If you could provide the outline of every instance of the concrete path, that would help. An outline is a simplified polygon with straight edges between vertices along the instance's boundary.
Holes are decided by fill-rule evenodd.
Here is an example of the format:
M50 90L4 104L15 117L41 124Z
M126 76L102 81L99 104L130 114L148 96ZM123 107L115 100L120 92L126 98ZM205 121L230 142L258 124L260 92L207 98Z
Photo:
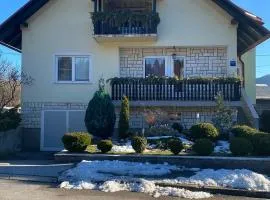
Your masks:
M90 200L88 199L95 200L152 200L156 199L148 195L140 193L123 192L111 193L105 193L96 191L82 190L66 190L58 189L56 185L29 183L17 181L8 181L0 179L0 200L11 200L15 199L22 200L59 200L57 199L65 200ZM216 196L208 200L255 200L257 199L251 198L240 197L226 196ZM170 200L180 200L180 198L166 197L162 197L157 199Z
M74 163L61 164L57 164L52 161L42 160L23 160L15 161L17 160L13 160L11 161L0 161L0 178L26 180L39 181L39 178L41 178L40 181L44 181L48 182L51 180L55 181L59 175L61 173L66 170L71 168L74 167Z

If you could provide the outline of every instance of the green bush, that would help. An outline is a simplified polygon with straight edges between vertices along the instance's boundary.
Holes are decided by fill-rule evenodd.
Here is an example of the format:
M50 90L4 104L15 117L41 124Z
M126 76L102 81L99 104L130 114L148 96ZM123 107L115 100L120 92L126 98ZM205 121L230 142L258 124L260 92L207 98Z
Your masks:
M91 136L87 133L77 132L73 132L75 133L68 133L63 136L62 139L63 144L66 150L67 150L70 152L83 152L86 150L87 146L91 144Z
M147 143L147 139L143 137L142 137L137 136L133 137L131 144L136 153L144 153L142 152L146 149Z
M144 135L148 137L157 136L174 136L178 134L178 131L173 129L173 128L166 126L154 126L152 127L151 127L145 130L145 134Z
M204 138L209 139L213 141L214 141L218 138L219 134L218 130L217 130L213 124L209 123L198 123L200 124L193 125L190 130L191 137L195 140L198 139Z
M178 155L184 148L184 147L181 140L177 138L172 138L174 139L170 139L168 142L168 147L170 150L174 155Z
M196 140L193 146L193 151L197 153L198 155L202 156L206 156L211 155L214 150L214 146L211 140L207 139L199 139L197 140Z
M252 138L250 137L254 135L259 132L258 131L258 130L255 129L245 125L236 125L238 126L234 126L231 130L231 132L235 137L239 137L248 139Z
M113 135L116 117L115 114L115 108L109 95L102 89L101 89L95 93L93 98L92 99L89 103L86 111L85 120L85 124L89 133L93 134L95 136L103 139L107 139Z
M270 133L270 110L266 110L264 111L263 111L261 116L260 117L261 130L265 132L266 132Z
M253 148L252 144L248 139L244 138L243 138L237 137L239 138L235 138L231 139L230 144L230 151L231 151L233 155L238 156L245 156L251 154L253 152Z
M254 154L261 156L270 156L270 134L266 133L259 133L252 136L251 142L253 146L254 152Z
M17 111L17 108L14 108L7 111L3 112L0 111L0 132L9 131L7 130L15 129L20 125L21 119L20 115Z
M148 144L153 145L155 145L155 148L163 150L168 150L169 148L168 149L168 144L171 139L173 139L173 137L169 137L167 138L151 139L147 139Z
M179 133L183 133L182 132L184 128L180 123L173 123L172 126L173 129L178 131Z
M102 141L98 142L97 147L102 153L106 153L110 151L111 151L111 150L113 146L113 144L111 140L100 140Z
M118 128L119 134L119 138L121 139L125 139L129 137L128 133L129 127L129 101L127 97L125 95L122 100L120 115L119 120Z

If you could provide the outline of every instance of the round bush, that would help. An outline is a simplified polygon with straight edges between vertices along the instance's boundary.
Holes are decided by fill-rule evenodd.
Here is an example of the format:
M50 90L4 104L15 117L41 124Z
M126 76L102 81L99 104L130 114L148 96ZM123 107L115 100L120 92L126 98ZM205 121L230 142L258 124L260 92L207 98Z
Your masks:
M257 132L258 134L258 130L255 129L245 125L236 125L238 126L234 126L231 131L231 132L235 137L239 137L243 138L250 139L251 136L256 134Z
M253 149L255 154L261 156L270 156L270 134L264 133L259 133L254 135L253 135L251 140L252 146L253 144Z
M73 132L75 133L69 133L65 134L62 138L62 141L66 150L67 150L70 152L82 152L86 150L87 146L91 144L91 136L87 133L77 132Z
M131 144L136 153L144 153L142 152L146 149L147 143L147 139L143 137L142 137L137 136L133 137Z
M111 140L100 140L102 141L98 142L97 147L102 153L106 153L110 151L111 151L111 150L113 146L113 144Z
M218 138L219 134L218 130L217 130L213 124L209 123L198 123L200 124L193 125L190 130L191 137L196 140L197 139L205 138L214 141Z
M179 133L183 133L182 132L184 128L180 123L173 123L172 126L173 129L178 131Z
M181 140L177 138L172 138L174 139L170 139L168 142L168 147L170 150L174 155L178 155L183 149L184 147Z
M198 155L203 156L207 156L211 154L214 150L214 146L211 140L207 139L198 139L193 146L193 151L197 153Z
M253 152L253 148L252 143L248 140L244 138L233 138L232 140L231 138L230 145L230 151L231 151L233 155L238 156L245 156L251 154Z

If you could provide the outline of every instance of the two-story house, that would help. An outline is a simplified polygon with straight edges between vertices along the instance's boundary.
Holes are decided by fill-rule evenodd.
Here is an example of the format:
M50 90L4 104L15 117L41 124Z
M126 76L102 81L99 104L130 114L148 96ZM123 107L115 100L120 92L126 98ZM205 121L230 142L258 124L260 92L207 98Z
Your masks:
M28 148L46 150L56 150L62 148L60 139L65 132L85 130L84 121L84 113L88 103L97 89L100 78L109 79L116 77L106 88L111 95L118 112L122 95L126 95L130 98L131 112L131 128L143 128L144 120L142 113L146 106L157 107L169 113L176 113L186 128L199 121L212 121L214 109L214 97L218 91L221 91L227 104L234 109L234 120L240 120L244 118L239 116L245 114L247 119L252 125L256 126L257 115L252 104L255 103L255 47L269 38L270 33L263 25L262 19L242 9L229 0L73 0L31 0L0 26L0 43L22 53L22 70L34 79L33 85L22 87L22 110L24 134L24 145ZM177 77L183 81L148 81L148 76L165 77ZM210 78L200 81L194 77ZM237 81L238 75L242 81Z

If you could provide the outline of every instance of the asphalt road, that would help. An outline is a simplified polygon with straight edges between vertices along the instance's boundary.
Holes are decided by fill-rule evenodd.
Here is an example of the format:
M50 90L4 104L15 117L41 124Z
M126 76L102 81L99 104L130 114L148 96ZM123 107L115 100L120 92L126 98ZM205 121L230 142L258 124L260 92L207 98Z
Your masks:
M47 184L24 182L18 181L0 180L0 200L60 200L58 199L65 200L152 200L156 199L148 195L139 193L123 192L111 193L107 193L96 191L90 191L86 190L82 191L78 190L68 190L58 189L56 185L51 185ZM253 198L237 197L229 196L216 196L209 199L214 200L256 200ZM157 199L170 200L179 200L179 198L169 197L162 197Z

